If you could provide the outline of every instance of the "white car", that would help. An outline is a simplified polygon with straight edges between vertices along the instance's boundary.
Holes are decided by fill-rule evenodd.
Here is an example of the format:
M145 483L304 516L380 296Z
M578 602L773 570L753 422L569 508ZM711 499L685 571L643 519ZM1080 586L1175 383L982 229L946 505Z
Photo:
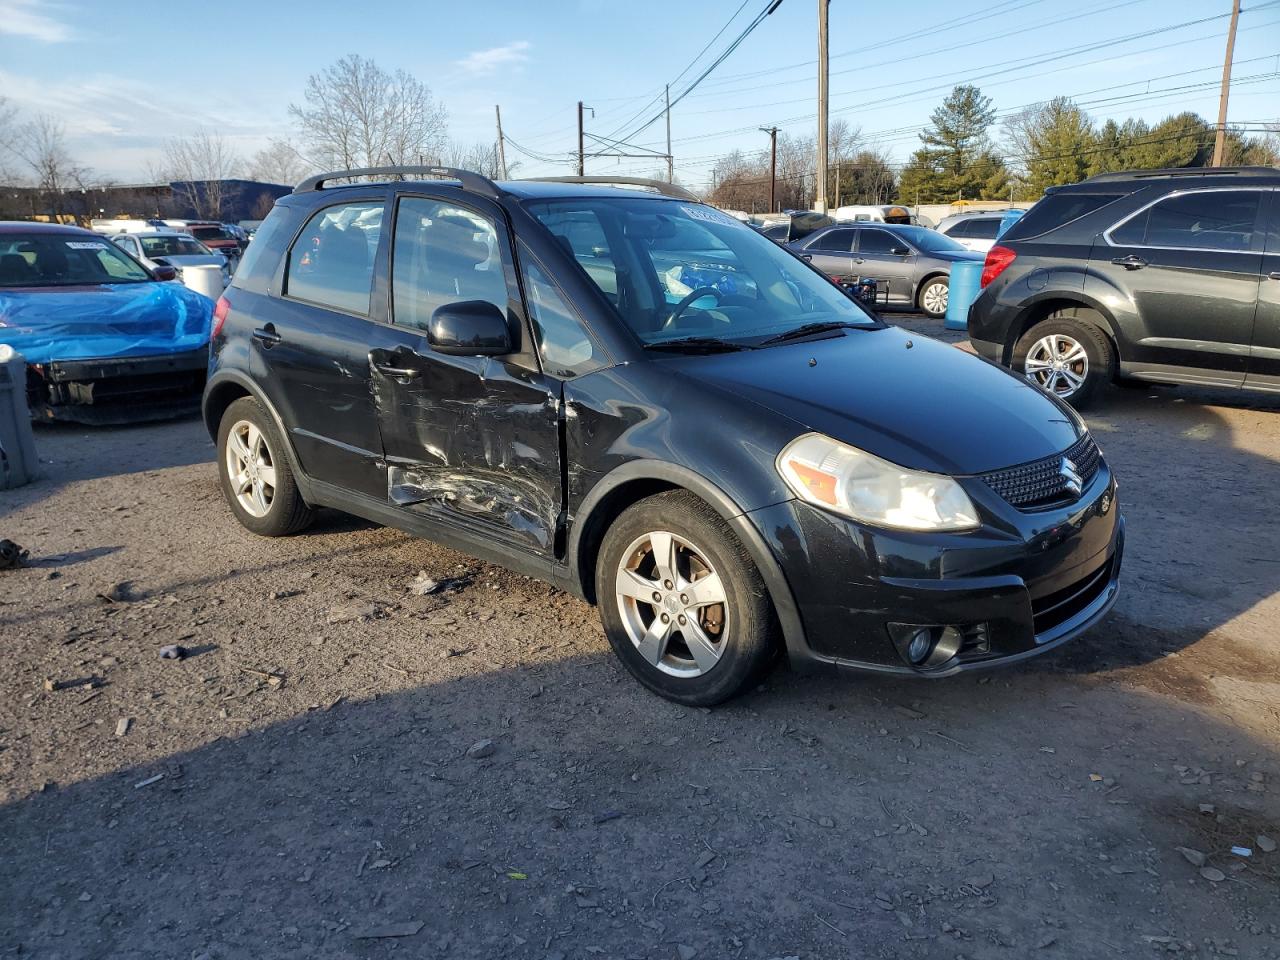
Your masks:
M151 231L119 234L109 237L113 242L150 268L160 265L171 265L177 269L179 278L186 286L206 295L214 294L214 298L230 283L232 270L228 259L220 253L214 252L190 235L176 231ZM211 283L204 275L213 272L205 269L188 269L184 274L184 268L202 268L217 267L217 278Z
M1006 210L959 214L945 218L939 223L937 230L955 240L968 249L986 254L995 244L998 232Z

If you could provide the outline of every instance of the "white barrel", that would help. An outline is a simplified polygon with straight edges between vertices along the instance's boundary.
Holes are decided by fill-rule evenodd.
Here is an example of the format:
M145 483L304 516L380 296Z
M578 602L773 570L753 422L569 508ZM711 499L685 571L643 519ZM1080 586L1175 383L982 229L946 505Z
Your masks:
M220 267L216 265L191 265L182 267L182 276L183 282L187 287L216 301L222 294L224 288L223 283L223 275Z

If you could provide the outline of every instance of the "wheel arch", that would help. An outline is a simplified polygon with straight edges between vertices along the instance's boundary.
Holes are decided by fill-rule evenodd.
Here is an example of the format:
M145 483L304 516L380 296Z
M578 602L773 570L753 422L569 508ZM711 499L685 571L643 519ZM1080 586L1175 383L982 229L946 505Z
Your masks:
M600 545L611 522L634 503L661 492L680 489L698 496L722 517L743 545L766 585L780 624L787 650L806 649L803 627L793 594L777 558L746 512L716 484L688 468L662 461L634 460L614 469L596 484L584 499L575 516L568 543L567 560L581 596L595 605L595 575Z
M251 397L261 404L273 421L285 447L295 479L307 503L311 502L309 479L301 469L299 460L293 447L291 437L277 409L251 379L240 374L228 371L217 374L206 387L202 401L202 416L207 430L216 445L219 427L223 416L232 403L244 397Z
M1120 340L1117 335L1115 320L1108 310L1092 298L1079 294L1050 296L1030 303L1023 309L1010 327L1004 348L1002 361L1005 366L1012 366L1015 345L1032 327L1048 318L1052 314L1061 310L1074 308L1090 311L1094 316L1081 316L1077 318L1080 322L1087 323L1101 330L1108 339L1118 361L1120 354Z

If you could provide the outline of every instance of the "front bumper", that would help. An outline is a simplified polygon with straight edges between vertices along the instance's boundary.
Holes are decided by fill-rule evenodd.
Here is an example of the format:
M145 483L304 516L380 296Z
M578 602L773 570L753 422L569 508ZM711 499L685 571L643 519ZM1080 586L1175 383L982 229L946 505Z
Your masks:
M1020 661L1058 647L1098 623L1116 602L1126 529L1116 501L1114 480L1105 464L1073 505L1039 512L1020 512L974 481L963 481L985 522L981 529L966 534L911 534L866 527L793 500L749 514L773 549L794 596L804 630L802 638L789 637L788 652L793 665L801 670L828 669L935 677ZM955 656L929 669L913 666L892 639L891 625L959 627L965 639Z
M184 416L198 411L208 365L208 347L202 347L196 350L151 356L62 361L29 365L27 382L29 405L34 421L65 421L96 425L140 422Z

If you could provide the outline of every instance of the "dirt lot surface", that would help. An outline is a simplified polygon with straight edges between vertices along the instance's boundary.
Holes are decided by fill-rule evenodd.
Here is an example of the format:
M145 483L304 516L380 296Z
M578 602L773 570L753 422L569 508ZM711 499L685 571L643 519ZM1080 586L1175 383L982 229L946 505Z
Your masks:
M211 445L198 421L113 430L42 429L37 437L46 479L0 496L0 533L31 549L31 566L0 575L0 957L87 958L777 958L1280 957L1280 535L1280 398L1165 388L1114 391L1090 423L1118 474L1130 531L1121 601L1095 634L1018 669L939 682L810 678L779 670L756 693L713 711L679 708L645 693L612 658L590 607L541 585L422 541L334 514L294 539L259 540L235 525L216 488ZM409 588L420 570L447 588L422 597ZM161 660L162 645L189 647L187 660ZM44 681L98 683L50 691Z

